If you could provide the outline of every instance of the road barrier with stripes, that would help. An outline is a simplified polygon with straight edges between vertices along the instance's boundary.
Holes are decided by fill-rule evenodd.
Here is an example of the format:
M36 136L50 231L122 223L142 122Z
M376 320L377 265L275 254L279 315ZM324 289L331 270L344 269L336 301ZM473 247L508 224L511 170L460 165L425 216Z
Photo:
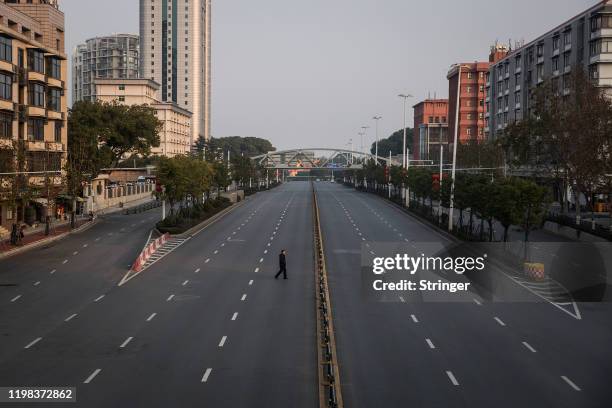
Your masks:
M524 272L527 277L533 280L545 280L545 265L542 263L529 263L525 262L524 265Z
M151 255L165 243L169 239L170 235L167 233L163 234L163 235L147 244L132 266L131 269L134 271L139 272L142 268Z
M319 391L319 407L343 407L340 378L337 357L331 303L329 292L323 240L320 224L319 210L315 188L311 181L312 188L315 264L316 310L317 320L317 344Z

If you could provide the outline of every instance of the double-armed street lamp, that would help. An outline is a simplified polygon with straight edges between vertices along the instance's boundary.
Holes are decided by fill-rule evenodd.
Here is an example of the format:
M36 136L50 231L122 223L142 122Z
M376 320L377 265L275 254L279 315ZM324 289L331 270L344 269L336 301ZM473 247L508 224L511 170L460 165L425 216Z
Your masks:
M365 143L367 143L367 129L369 129L369 126L363 126L361 127L362 131L361 136L362 134L361 147L361 151L365 156L365 150L364 137L365 139Z
M456 65L458 69L458 76L456 100L455 111L455 122L454 131L453 152L451 178L451 184L449 206L448 231L452 233L454 222L453 223L454 202L454 196L455 182L456 168L457 150L459 130L460 101L461 91L461 78L462 68L470 69L470 67L466 65L459 65Z
M376 163L378 166L378 139L379 141L378 132L378 128L379 120L383 118L381 117L383 116L377 115L373 117L373 120L375 120L375 135L376 139L375 144L375 157Z
M409 157L407 155L407 151L406 140L407 136L406 134L407 120L407 116L406 107L407 99L413 97L411 94L400 94L397 96L403 99L403 149L402 153L403 157L403 163L402 165L404 169L408 168L409 161ZM409 204L409 192L403 187L403 193L405 197L407 207Z

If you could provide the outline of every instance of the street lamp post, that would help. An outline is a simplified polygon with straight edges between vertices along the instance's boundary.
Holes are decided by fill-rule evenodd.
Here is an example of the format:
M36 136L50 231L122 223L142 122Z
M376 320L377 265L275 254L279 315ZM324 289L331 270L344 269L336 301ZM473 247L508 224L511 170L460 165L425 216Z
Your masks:
M363 130L362 145L362 153L365 154L365 150L364 139L365 137L365 143L367 143L367 129L371 128L368 126L362 126L361 129Z
M375 134L376 138L375 145L375 155L376 163L378 166L378 139L379 141L378 134L378 128L379 120L382 119L382 116L377 115L372 118L375 120Z
M459 127L460 101L461 79L461 71L464 65L458 65L458 74L457 93L455 115L455 125L454 132L453 153L452 163L451 180L451 188L450 193L449 208L448 231L452 233L454 222L453 223L454 202L454 194L455 184L456 166L457 150ZM465 67L469 69L466 65Z
M409 94L400 94L399 97L403 99L403 148L402 152L403 156L403 165L402 163L403 168L407 170L408 165L408 161L406 141L407 136L406 133L406 129L407 123L406 125L407 118L406 107L407 99L413 96ZM406 201L406 205L409 206L409 193L407 192L405 187L403 187L402 190Z

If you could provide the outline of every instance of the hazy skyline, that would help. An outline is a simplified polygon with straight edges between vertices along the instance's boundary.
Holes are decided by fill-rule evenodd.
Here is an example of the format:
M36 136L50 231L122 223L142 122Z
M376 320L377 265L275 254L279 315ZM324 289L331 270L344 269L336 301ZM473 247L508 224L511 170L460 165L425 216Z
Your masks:
M479 0L467 3L454 1L362 0L310 1L264 0L255 2L247 0L212 1L212 136L217 137L237 135L267 138L279 149L298 147L345 147L351 137L355 147L361 148L357 134L364 125L370 126L368 137L370 144L374 139L374 115L382 115L379 134L381 138L402 127L402 103L397 93L413 94L408 112L408 125L412 126L412 105L428 96L448 97L447 69L453 63L488 59L489 47L496 41L507 44L509 39L529 41L598 2L594 0L540 0L536 2L525 0ZM88 38L117 32L138 33L138 0L106 0L102 2L87 0L61 0L60 5L66 16L66 51L71 57L74 46Z

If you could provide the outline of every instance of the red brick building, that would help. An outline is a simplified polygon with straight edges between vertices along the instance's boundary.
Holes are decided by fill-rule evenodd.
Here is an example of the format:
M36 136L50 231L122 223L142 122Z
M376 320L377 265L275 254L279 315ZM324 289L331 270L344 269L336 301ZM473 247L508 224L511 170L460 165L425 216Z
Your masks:
M449 134L452 141L454 139L456 118L457 88L459 75L459 67L461 67L461 87L459 99L459 133L458 137L461 144L471 140L483 141L485 137L485 96L486 78L489 68L489 62L474 62L472 63L464 63L453 65L450 69L447 75L449 82Z
M432 154L435 158L439 157L437 153L433 154L432 151L439 152L439 143L448 144L448 99L427 99L413 106L414 112L414 120L413 143L412 151L414 160L428 160Z
M486 108L485 104L487 80L490 65L505 57L508 52L506 46L492 46L488 62L476 62L455 64L449 70L447 76L449 83L449 134L452 142L454 138L459 67L461 67L461 87L459 99L459 142L464 143L471 140L481 141L485 139L487 124L485 118Z

